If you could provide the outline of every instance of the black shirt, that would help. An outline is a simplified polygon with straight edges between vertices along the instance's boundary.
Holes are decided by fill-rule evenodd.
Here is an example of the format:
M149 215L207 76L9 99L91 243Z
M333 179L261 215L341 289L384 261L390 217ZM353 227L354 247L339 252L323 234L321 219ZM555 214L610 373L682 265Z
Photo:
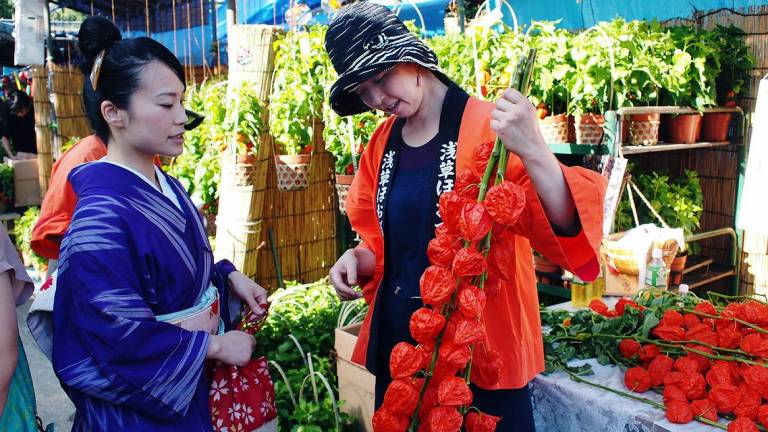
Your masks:
M0 126L0 133L11 141L11 146L14 152L23 152L37 154L34 112L31 108L28 113L22 118L10 113L6 114L2 120L2 126Z

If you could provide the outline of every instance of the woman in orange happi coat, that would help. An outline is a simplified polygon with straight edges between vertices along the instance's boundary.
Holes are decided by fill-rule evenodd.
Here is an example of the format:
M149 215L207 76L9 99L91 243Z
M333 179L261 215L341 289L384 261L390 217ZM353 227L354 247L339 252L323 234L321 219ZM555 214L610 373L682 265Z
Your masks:
M330 270L331 281L340 298L348 300L363 296L370 306L351 360L367 367L376 375L376 406L380 405L391 378L388 359L393 346L402 341L413 341L408 330L409 315L424 305L419 296L419 279L429 263L425 252L440 219L436 211L438 195L452 189L456 179L470 172L479 177L483 176L474 163L475 148L498 137L511 153L506 176L524 189L527 200L523 214L515 226L515 272L487 304L483 318L485 326L484 347L501 353L503 367L499 383L472 382L473 404L485 413L503 417L496 430L534 430L528 382L544 369L544 356L532 248L585 280L593 280L599 273L597 250L601 239L604 180L596 171L560 165L540 133L534 107L520 92L508 88L494 104L470 97L440 71L435 54L409 31L388 8L362 1L342 8L330 23L324 43L340 79L331 88L330 105L340 115L352 115L376 108L391 115L377 128L363 154L346 202L348 217L363 243L345 252ZM362 295L352 286L361 285Z

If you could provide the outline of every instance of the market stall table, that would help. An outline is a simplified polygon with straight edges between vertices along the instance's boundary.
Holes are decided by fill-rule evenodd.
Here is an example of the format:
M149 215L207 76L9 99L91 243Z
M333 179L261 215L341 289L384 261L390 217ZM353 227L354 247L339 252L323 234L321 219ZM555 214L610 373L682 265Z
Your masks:
M530 385L535 423L537 431L549 432L604 431L646 432L678 431L718 431L719 429L694 421L685 425L673 424L667 420L663 411L641 402L582 383L576 382L566 373L558 372L550 375L541 374L534 378ZM601 366L595 359L571 361L569 365L578 365L588 362L592 367L595 374L582 377L591 382L629 393L624 384L624 371L615 365ZM635 395L662 403L662 396L652 391ZM555 309L577 310L568 302L549 307ZM612 308L617 298L604 298L605 302Z

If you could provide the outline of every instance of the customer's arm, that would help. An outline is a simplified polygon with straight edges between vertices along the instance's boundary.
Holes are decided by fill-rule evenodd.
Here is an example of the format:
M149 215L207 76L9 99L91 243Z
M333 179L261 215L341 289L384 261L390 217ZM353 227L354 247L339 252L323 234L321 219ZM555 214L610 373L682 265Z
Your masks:
M2 413L7 401L11 381L16 368L18 357L18 331L16 317L14 294L10 276L8 271L0 273L0 415Z

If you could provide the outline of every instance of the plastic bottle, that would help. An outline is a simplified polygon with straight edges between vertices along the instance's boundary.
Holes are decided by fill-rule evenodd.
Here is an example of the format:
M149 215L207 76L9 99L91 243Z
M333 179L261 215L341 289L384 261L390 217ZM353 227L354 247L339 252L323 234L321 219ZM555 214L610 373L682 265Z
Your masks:
M667 289L667 282L666 267L662 259L662 250L658 248L654 248L652 251L652 261L646 266L645 283L646 288L663 289Z

